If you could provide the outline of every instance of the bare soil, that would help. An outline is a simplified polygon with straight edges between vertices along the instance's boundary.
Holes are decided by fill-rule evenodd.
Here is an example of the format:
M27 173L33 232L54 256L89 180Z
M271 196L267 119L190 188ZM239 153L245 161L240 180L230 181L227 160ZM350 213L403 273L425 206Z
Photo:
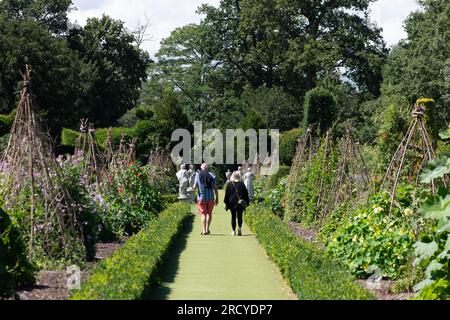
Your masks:
M69 275L65 271L41 271L36 274L36 278L37 280L35 285L31 287L21 289L16 292L15 299L20 300L67 300L69 296L69 291L67 288L67 280ZM117 243L100 243L96 245L96 255L95 259L98 261L105 259L111 255L124 244L123 242ZM81 281L87 279L95 266L95 262L87 264L85 270L81 271Z

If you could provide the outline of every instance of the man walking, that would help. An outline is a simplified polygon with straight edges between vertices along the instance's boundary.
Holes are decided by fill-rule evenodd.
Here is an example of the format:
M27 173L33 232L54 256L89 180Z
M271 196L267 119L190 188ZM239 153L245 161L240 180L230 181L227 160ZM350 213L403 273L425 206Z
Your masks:
M202 220L202 235L210 235L210 227L212 219L212 213L214 205L218 206L218 189L215 175L209 171L209 167L207 163L201 164L201 171L197 173L195 178L194 189L198 189L197 208Z

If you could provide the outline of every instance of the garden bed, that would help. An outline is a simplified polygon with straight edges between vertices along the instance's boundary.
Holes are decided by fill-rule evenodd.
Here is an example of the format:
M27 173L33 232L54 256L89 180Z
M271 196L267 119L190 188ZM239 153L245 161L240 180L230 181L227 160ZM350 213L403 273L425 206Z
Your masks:
M69 296L69 291L67 288L67 274L65 270L60 271L39 271L36 276L36 284L30 287L24 288L17 290L14 299L23 300L66 300ZM98 243L96 246L96 254L95 258L99 260L103 260L109 257L118 249L124 245L124 242L114 242L112 243ZM85 269L81 273L81 280L84 281L89 277L93 270L95 263L88 263Z

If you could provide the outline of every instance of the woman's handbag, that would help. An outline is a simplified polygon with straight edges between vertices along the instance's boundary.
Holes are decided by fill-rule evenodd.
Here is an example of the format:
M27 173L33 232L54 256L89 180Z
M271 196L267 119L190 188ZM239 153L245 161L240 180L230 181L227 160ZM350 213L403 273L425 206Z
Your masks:
M238 198L238 202L235 208L236 209L240 209L245 210L247 206L247 202L243 199L240 198L239 194L235 185L234 182L232 182L237 196Z

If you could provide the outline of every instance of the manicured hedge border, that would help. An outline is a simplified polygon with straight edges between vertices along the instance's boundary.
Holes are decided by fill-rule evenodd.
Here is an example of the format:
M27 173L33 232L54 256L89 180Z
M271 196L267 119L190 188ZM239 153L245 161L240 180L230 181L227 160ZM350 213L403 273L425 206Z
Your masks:
M338 300L371 299L375 297L357 284L354 279L339 263L334 261L316 246L301 239L292 232L289 227L268 209L258 205L251 205L246 212L246 221L267 253L276 264L293 290L301 300Z
M177 203L172 205L165 210L144 230L129 239L125 245L114 253L111 257L99 263L90 278L82 284L82 288L74 292L71 297L71 300L136 300L143 299L149 287L154 281L160 266L163 261L170 246L182 227L184 221L190 214L190 208L189 204L181 203Z

